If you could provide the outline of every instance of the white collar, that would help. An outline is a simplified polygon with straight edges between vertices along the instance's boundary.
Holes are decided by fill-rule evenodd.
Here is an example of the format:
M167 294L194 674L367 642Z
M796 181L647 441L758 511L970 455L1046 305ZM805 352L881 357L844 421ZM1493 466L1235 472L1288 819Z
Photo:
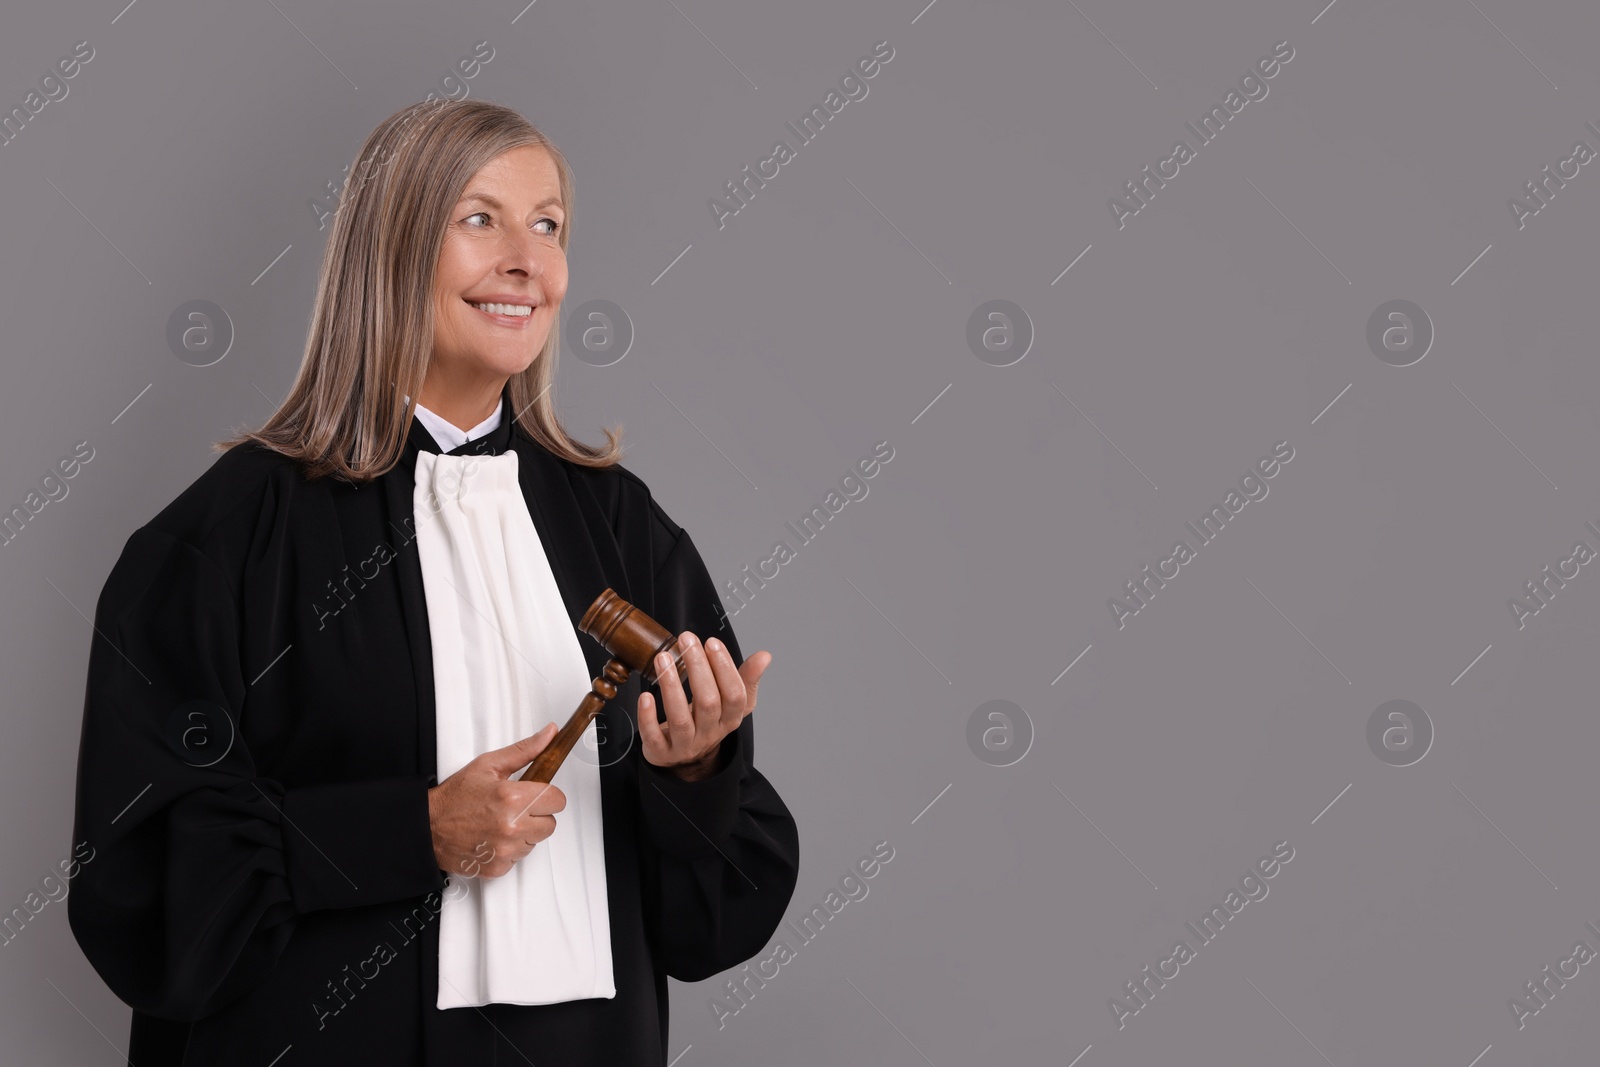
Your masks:
M470 429L463 430L424 406L419 400L415 406L416 417L439 445L443 452L449 452L468 442L488 434L500 425L504 408L504 397L502 396L493 413L487 418Z

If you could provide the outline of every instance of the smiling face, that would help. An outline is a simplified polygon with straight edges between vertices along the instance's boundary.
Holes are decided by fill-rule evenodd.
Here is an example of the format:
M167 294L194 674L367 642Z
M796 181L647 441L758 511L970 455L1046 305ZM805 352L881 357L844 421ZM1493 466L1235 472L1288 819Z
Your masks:
M486 163L472 178L452 211L438 261L434 283L435 321L433 353L418 401L459 427L469 428L491 415L506 379L528 368L544 345L567 287L567 265L559 234L566 221L557 167L551 154L542 146L530 145L510 150Z

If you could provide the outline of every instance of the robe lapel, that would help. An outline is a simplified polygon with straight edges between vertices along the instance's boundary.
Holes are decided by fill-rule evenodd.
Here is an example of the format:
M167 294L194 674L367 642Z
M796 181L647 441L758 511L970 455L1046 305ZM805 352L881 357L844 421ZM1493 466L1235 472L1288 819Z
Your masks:
M510 444L518 452L519 482L592 678L600 675L610 657L602 645L577 627L593 601L608 587L634 603L625 562L610 521L579 476L562 461L518 431ZM639 746L636 711L642 688L640 674L633 672L595 719L598 752L588 751L581 741L567 759L598 760L612 952L632 937L644 938L637 885L625 884L640 877L636 852L640 838L637 809ZM624 975L618 971L618 996L624 995ZM626 967L626 961L614 956L614 966ZM518 1062L507 1055L500 1062Z
M518 452L520 485L592 678L600 676L610 656L602 645L577 627L595 599L609 586L625 599L633 601L624 564L608 522L589 495L575 488L561 461L518 431L513 435L511 447ZM602 750L597 754L601 765L605 819L617 818L614 808L620 801L622 758L637 742L634 709L641 691L639 677L635 672L602 710L595 723Z
M592 602L609 586L626 598L629 592L623 587L623 565L601 517L586 512L558 460L536 443L517 433L511 445L518 454L520 485L575 632ZM592 677L600 673L609 657L602 646L587 635L577 632Z
M414 467L411 462L402 462L381 477L387 510L387 518L396 555L393 564L401 601L403 622L414 673L418 760L419 770L432 777L436 772L435 733L435 701L431 646L422 572L415 539L413 492Z

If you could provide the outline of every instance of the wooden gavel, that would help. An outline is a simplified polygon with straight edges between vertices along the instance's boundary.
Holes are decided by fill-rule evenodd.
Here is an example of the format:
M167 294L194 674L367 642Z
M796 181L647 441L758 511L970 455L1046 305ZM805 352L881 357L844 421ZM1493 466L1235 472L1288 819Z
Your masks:
M669 654L680 679L686 678L686 669L675 635L608 587L589 607L579 623L580 630L596 640L612 657L569 719L548 745L533 761L520 780L547 783L551 781L592 720L627 681L632 671L640 671L646 686L659 683L654 658L663 651Z

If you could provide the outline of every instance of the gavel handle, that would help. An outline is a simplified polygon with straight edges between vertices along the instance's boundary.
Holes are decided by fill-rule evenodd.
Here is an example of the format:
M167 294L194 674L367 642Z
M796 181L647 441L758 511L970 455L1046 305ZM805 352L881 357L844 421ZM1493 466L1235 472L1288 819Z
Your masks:
M590 693L586 694L572 715L547 746L533 761L520 780L547 783L551 781L592 720L616 694L618 687L626 682L630 672L628 668L616 659L610 659L601 675L592 680Z

